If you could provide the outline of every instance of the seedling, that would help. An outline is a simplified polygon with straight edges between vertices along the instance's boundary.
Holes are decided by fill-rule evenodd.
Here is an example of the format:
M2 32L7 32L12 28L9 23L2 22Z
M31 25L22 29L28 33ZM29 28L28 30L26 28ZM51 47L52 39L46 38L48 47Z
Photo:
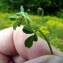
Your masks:
M38 24L34 22L34 21L29 18L28 13L24 12L24 9L22 5L20 8L21 11L18 13L16 13L16 16L12 16L11 15L10 20L16 20L13 25L13 29L16 30L17 26L24 25L24 26L22 30L24 33L28 34L32 34L32 33L34 34L30 36L25 40L24 45L28 48L32 47L33 43L34 42L38 41L37 30L40 34L41 32L42 37L43 36L47 43L50 49L51 54L53 54L53 52L49 41L42 31L40 30Z

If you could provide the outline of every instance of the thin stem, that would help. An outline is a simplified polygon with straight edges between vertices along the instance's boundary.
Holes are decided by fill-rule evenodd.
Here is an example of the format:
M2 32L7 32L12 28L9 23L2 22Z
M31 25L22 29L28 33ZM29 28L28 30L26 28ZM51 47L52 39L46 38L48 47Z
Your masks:
M43 36L47 42L48 45L50 49L51 54L53 55L54 54L51 46L48 40L43 33L44 32L42 32L39 30L38 30Z

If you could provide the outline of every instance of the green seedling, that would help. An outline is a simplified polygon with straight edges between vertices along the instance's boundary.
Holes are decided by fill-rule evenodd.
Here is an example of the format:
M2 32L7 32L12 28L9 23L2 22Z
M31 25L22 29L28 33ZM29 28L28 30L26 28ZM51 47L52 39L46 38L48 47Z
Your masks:
M32 47L33 43L33 42L37 42L38 40L37 30L40 34L41 32L42 37L43 36L47 43L50 49L51 54L53 54L53 52L50 44L48 39L44 34L42 31L40 31L38 24L31 20L26 12L24 12L24 9L22 5L20 8L21 11L18 13L15 14L17 15L9 18L12 20L16 20L13 25L13 29L16 30L17 26L24 25L24 26L22 30L23 32L27 34L31 34L31 36L30 36L25 40L24 45L28 48Z

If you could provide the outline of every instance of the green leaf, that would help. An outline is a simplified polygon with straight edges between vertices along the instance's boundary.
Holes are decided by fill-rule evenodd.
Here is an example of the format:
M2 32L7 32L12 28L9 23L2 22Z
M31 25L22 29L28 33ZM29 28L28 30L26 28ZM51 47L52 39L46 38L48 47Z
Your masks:
M18 22L16 21L15 23L14 21L13 28L15 31L17 26L18 26Z
M34 41L37 41L38 40L38 36L35 34L32 36L34 37Z
M30 27L26 26L24 26L23 31L25 33L29 34L33 33L33 31Z
M14 21L15 19L16 21L16 16L10 16L10 18L9 16L10 20Z
M29 48L33 45L33 35L29 37L25 40L25 46Z
M16 13L16 15L20 16L20 13Z
M21 12L24 12L24 8L22 4L20 8Z

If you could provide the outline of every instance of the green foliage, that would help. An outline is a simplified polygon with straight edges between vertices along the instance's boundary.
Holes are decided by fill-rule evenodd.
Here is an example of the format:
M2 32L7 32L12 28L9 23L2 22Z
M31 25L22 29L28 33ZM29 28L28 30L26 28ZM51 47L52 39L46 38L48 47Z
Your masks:
M13 26L11 25L15 22L9 20L9 16L14 14L15 13L10 13L12 14L8 13L10 14L6 13L0 12L0 30L8 27Z
M60 11L60 9L63 9L63 0L40 0L38 3L38 0L0 0L0 11L2 9L4 11L10 11L12 8L13 12L14 10L18 10L20 5L23 5L26 9L27 11L28 8L32 10L34 12L36 12L38 7L40 7L44 9L45 11L45 13L51 13L49 14L53 13L52 14L57 12L55 11Z
M24 26L23 31L25 33L29 34L33 33L33 31L30 27L26 26Z
M50 40L51 44L55 46L58 50L63 51L63 39L55 37L55 38Z
M14 21L13 28L15 31L18 25L18 22L16 21L15 23Z
M25 40L25 46L29 48L33 45L33 39L34 41L33 36L33 35L29 37Z
M38 39L37 35L35 34L33 35L28 37L25 41L25 46L29 48L33 45L33 41L35 41L35 43Z
M38 41L38 37L37 34L34 34L33 39L34 37L34 41Z
M10 18L9 16L10 20L14 21L15 19L16 21L16 17L14 16L10 16Z
M61 8L60 12L56 12L58 17L63 18L63 10Z

